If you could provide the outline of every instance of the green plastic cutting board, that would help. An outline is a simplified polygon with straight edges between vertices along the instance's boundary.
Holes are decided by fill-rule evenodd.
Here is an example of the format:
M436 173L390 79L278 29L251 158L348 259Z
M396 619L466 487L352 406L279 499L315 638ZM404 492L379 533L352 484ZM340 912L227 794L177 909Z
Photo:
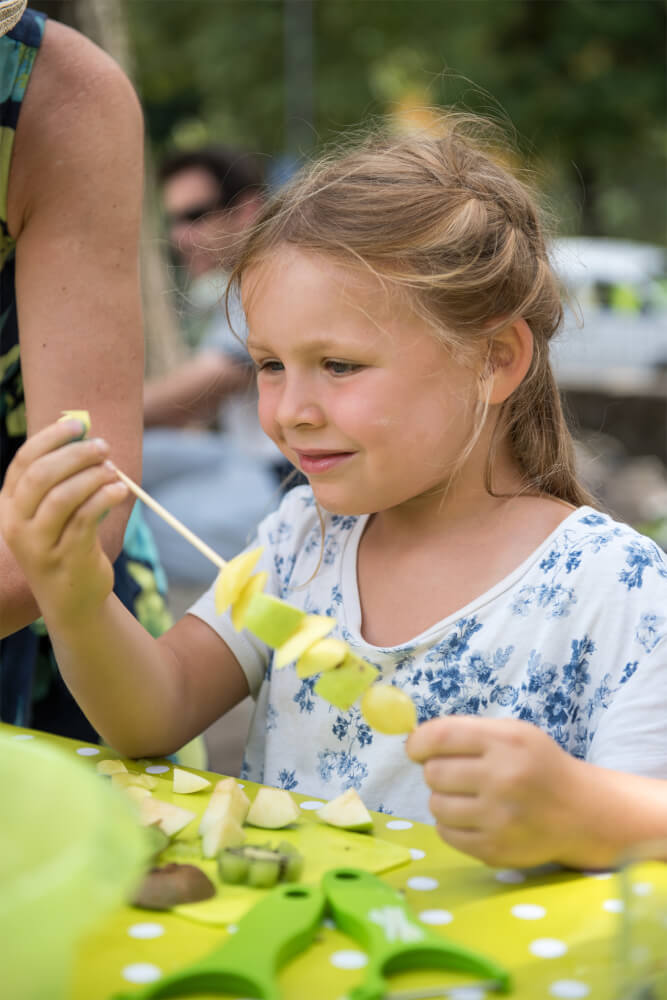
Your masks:
M301 883L318 884L325 872L331 868L350 866L377 874L410 862L411 857L408 849L369 834L362 834L340 830L306 820L294 828L275 831L245 828L247 844L271 843L276 845L282 840L292 842L303 855L305 863ZM177 906L172 911L189 919L207 924L224 925L236 922L269 891L222 883L217 877L217 867L215 861L195 861L212 880L218 891L215 897L201 902ZM165 861L169 861L169 851L163 854Z

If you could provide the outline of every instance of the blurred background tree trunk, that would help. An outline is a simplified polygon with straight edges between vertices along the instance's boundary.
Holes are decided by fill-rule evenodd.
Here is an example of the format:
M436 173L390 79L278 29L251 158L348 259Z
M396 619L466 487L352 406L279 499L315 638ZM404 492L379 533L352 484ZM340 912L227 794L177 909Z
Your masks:
M181 335L177 316L171 302L172 283L169 273L166 245L160 230L160 211L152 152L147 136L145 154L145 186L140 253L140 259L146 352L146 376L156 376L172 369L186 357L187 350ZM42 10L50 17L78 30L110 54L120 65L131 79L135 80L133 56L129 39L123 3L118 0L37 0L33 5L35 9Z

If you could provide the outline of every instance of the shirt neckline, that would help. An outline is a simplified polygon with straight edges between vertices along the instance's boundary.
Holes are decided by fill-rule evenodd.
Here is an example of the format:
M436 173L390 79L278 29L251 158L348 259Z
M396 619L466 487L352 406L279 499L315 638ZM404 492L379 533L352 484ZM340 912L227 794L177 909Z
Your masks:
M400 650L417 645L460 619L469 616L514 586L535 564L558 536L566 530L571 522L589 514L602 515L592 507L585 505L575 509L513 570L490 588L459 609L435 623L414 637L395 646L376 646L366 640L361 633L361 613L357 569L358 546L370 515L361 515L346 540L341 563L341 591L342 601L340 621L362 646L376 650Z

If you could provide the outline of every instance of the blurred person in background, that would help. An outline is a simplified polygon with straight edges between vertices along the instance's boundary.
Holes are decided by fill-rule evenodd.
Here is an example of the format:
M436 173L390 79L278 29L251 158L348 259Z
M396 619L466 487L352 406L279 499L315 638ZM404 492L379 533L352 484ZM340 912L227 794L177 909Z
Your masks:
M144 489L226 559L243 549L258 520L277 504L286 467L278 450L263 432L258 421L254 370L244 345L245 321L239 304L232 301L228 317L224 302L228 267L237 240L254 221L264 202L264 185L257 159L248 153L219 147L207 147L173 154L163 162L160 173L164 211L171 249L182 272L181 318L184 340L194 353L171 373L146 382L144 396ZM217 571L213 565L150 510L144 512L153 531L169 581L182 585L207 583Z
M139 103L128 79L112 58L81 34L14 1L0 3L0 487L11 460L25 439L56 419L64 409L89 409L93 435L108 440L120 467L135 479L141 476L143 343L138 266L138 240L142 192L143 121ZM0 720L94 742L98 736L64 686L37 604L22 572L0 536ZM115 594L152 634L158 635L172 623L164 601L165 581L150 534L130 500L109 513L101 529L103 547L114 564Z

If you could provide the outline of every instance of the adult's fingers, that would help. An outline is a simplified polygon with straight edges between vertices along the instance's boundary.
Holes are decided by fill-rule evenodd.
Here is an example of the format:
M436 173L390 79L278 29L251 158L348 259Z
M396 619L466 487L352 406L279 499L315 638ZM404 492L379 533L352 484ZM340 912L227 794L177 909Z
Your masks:
M484 723L491 721L472 716L449 716L430 720L418 726L409 736L405 746L408 756L417 763L422 763L432 757L461 756L479 756L484 753L487 741Z

